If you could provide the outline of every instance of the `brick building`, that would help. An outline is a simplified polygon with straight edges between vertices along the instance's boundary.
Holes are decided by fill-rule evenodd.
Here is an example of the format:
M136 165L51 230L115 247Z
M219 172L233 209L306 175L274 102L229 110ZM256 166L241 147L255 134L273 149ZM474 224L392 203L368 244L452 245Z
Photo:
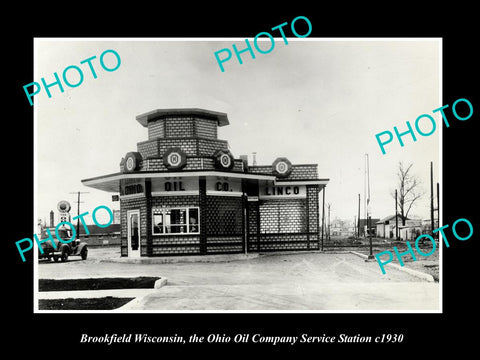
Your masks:
M226 114L202 109L159 109L137 116L135 120L148 129L148 140L137 143L137 150L125 154L120 163L120 172L83 180L83 184L94 188L120 194L121 254L127 257L254 252L265 251L319 249L319 192L328 184L328 179L318 179L316 164L293 165L284 157L277 158L271 165L249 166L245 156L235 159L229 150L228 142L217 138L217 127L230 124Z

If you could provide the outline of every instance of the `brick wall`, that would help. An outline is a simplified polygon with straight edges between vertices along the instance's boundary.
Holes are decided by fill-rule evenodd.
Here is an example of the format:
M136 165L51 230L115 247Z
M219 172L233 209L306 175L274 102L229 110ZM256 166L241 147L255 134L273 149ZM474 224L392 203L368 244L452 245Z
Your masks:
M319 233L319 190L317 185L307 185L307 200L308 212L309 222L308 220L309 229L308 229L310 233Z
M213 156L214 152L218 150L228 150L228 142L223 140L200 139L199 139L198 140L198 155Z
M165 138L189 137L194 137L194 125L192 117L169 117L165 119Z
M146 159L150 157L158 157L159 155L159 150L158 139L153 139L155 140L149 140L137 143L137 151L141 154L143 159Z
M242 215L242 199L241 197L207 196L207 207L206 211L207 219L207 236L212 235L241 235L243 232Z
M259 205L260 217L260 233L306 233L306 213L305 209L306 203L306 199L292 199L290 200L273 200L261 201Z
M190 254L200 254L200 235L177 235L173 236L165 235L152 235L151 225L150 225L149 234L151 240L149 245L150 249L150 254L153 256ZM160 208L165 207L169 208L188 207L199 206L199 201L198 196L181 196L169 197L152 197L151 202L151 208ZM151 222L151 211L149 211L149 225Z
M140 142L137 143L137 151L141 153L143 158L154 157L162 157L168 148L174 147L178 147L184 151L187 156L206 156L211 157L218 150L228 150L228 142L223 140L187 138L173 138L169 139L153 139Z
M208 170L216 170L213 159L209 157L204 157L188 156L186 165L181 171ZM165 172L170 171L163 163L163 158L151 158L145 160L140 163L139 171L154 171ZM231 171L238 172L243 172L243 166L241 160L234 160L234 166Z
M216 120L212 120L197 118L195 118L196 122L196 136L203 138L216 139L217 139L217 130L218 126Z
M294 250L314 250L318 249L318 238L312 240L312 235L310 235L310 242L307 234L260 234L260 244L257 243L258 237L257 235L251 235L247 250L251 252L262 251L271 251Z
M318 185L307 186L307 199L269 200L248 203L247 214L248 221L247 225L248 235L248 251L252 252L263 251L300 250L319 250L318 197Z
M159 120L149 122L148 125L148 138L149 140L157 138L162 138L165 136L164 129L164 119L157 119Z
M292 172L286 177L282 178L282 180L301 180L318 179L317 164L307 164L305 165L292 165ZM271 165L264 165L260 166L249 166L247 170L251 173L266 174L272 174L272 169Z
M178 147L185 152L187 156L189 155L193 156L197 155L197 140L193 138L174 138L170 139L159 139L159 148L158 153L161 158L168 148L174 147Z

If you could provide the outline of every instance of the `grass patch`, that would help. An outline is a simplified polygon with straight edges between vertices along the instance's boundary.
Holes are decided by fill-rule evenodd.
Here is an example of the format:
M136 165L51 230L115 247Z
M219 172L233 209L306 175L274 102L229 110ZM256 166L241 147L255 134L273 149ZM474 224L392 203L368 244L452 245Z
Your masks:
M101 298L84 298L74 299L70 298L66 299L39 299L39 310L112 310L120 307L134 299L135 298L126 298L106 297Z
M77 279L64 279L60 280L48 279L39 279L39 291L64 291L87 290L97 290L120 289L138 289L153 288L156 280L160 279L160 277L136 277L134 278L99 278Z

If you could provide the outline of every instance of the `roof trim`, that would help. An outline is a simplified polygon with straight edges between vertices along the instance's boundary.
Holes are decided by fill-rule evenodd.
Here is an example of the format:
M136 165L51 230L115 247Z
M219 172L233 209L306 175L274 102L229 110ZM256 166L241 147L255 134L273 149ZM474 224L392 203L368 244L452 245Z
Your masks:
M170 109L158 109L147 112L136 116L136 120L143 126L146 127L148 126L148 122L162 116L173 115L196 115L213 117L217 120L218 126L222 126L229 125L229 121L226 113L218 112L204 109L196 108L174 108Z
M230 172L212 171L192 171L188 172L147 172L125 173L115 173L82 180L81 181L83 185L110 192L119 192L118 182L123 179L135 179L158 178L187 177L208 176L228 177L232 178L251 179L266 180L275 181L276 179L274 175L255 174Z

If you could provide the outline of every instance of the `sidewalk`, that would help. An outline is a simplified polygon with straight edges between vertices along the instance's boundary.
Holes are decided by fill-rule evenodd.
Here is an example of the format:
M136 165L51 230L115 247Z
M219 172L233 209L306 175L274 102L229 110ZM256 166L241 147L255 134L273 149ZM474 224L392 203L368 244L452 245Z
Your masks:
M93 291L91 290L62 291L48 291L38 292L37 294L39 300L52 299L83 298L90 298L113 297L143 297L154 293L159 290L153 288L151 289L120 289L98 290Z

